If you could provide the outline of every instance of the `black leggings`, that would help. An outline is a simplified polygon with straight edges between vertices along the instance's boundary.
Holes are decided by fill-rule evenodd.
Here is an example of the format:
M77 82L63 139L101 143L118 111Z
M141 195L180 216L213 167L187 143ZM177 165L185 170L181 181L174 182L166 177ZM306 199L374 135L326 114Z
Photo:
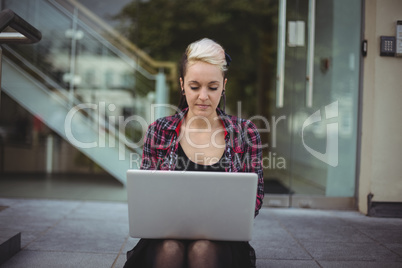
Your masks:
M133 250L128 253L128 259L124 267L127 268L157 268L161 267L165 268L169 267L182 268L195 268L202 267L215 268L254 267L250 263L249 245L245 242L230 242L220 241L198 240L169 240L141 239Z

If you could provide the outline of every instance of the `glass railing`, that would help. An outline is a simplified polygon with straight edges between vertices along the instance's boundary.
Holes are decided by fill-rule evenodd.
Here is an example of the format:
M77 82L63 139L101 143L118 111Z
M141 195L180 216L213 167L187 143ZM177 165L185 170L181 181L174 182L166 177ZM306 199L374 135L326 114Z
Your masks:
M0 27L0 44L31 44L39 42L41 40L42 36L39 30L38 30L30 24L16 14L10 9L5 9L0 12L0 21L1 19ZM2 32L8 27L12 27L16 32Z
M122 130L130 140L136 141L142 139L144 126L134 120L124 124L124 129L119 128L118 124L124 119L134 116L149 124L154 118L155 113L151 109L153 103L167 103L168 84L166 80L174 71L174 64L166 63L156 64L148 58L140 50L130 48L130 44L123 46L128 40L117 41L118 34L109 29L103 29L99 22L90 17L87 10L82 10L72 2L68 1L42 0L2 0L2 7L10 9L28 21L42 32L42 40L37 44L30 46L15 46L5 47L5 51L21 62L28 62L23 66L32 65L41 74L38 78L48 86L49 90L62 92L68 98L68 102L71 108L81 103L91 103L106 108L96 110L92 109L86 110L92 120L99 120L97 123L107 128L107 132L114 133Z

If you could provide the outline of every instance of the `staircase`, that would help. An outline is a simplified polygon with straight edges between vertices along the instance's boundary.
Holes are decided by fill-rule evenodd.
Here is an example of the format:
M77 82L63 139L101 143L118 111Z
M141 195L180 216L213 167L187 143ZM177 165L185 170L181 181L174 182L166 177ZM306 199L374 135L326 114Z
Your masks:
M154 61L78 3L72 0L20 0L18 1L5 1L2 7L11 9L42 32L42 40L38 44L27 46L4 45L2 64L2 90L27 110L42 120L45 124L125 185L126 181L126 170L130 168L138 168L137 162L131 161L141 155L141 141L147 126L158 117L166 115L164 111L158 110L155 115L151 109L152 104L160 104L167 103L168 82L175 76L175 67L174 63Z

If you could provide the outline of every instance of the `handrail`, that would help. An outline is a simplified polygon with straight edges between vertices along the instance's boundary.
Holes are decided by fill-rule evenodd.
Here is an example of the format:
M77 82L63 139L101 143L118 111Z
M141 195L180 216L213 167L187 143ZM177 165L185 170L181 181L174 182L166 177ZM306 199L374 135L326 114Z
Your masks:
M75 0L67 0L71 5L76 8L82 13L90 20L97 25L102 28L105 32L118 41L117 45L121 45L137 56L143 61L153 68L158 70L163 69L167 69L171 71L167 76L172 83L175 84L177 83L177 65L175 62L167 61L158 61L153 59L146 53L139 48L120 33L111 27L82 4ZM59 1L55 0L53 1Z
M65 90L60 90L62 87L52 80L35 66L27 61L16 52L12 48L8 46L4 46L5 50L12 56L22 63L17 65L19 69L25 66L32 71L43 81L39 81L40 83L47 82L57 94L52 96L62 105L68 108L69 104L68 101L68 97ZM121 130L110 124L103 117L91 110L86 111L87 116L86 117L90 120L94 121L99 120L99 127L103 128L108 134L113 136L115 139L119 140L119 137L124 137L125 135ZM73 96L73 102L74 108L83 103ZM9 55L6 59L12 65L16 65L10 59ZM136 152L142 154L141 150L137 148L131 148ZM130 144L134 144L133 141L126 137L126 141ZM40 86L38 87L47 94L49 94L49 91L45 90ZM126 145L129 149L130 147Z
M112 51L122 59L133 68L139 72L145 77L150 80L155 80L155 74L152 74L141 66L134 60L128 56L117 47L108 40L98 32L93 29L84 22L77 18L78 14L77 10L81 12L76 6L72 12L72 13L68 10L56 0L48 0L49 5L50 4L63 14L73 21L74 21L86 30L98 41L103 45Z
M0 44L31 44L39 42L41 40L42 36L41 32L34 27L30 24L20 17L10 9L6 9L0 12ZM8 32L2 33L3 30L9 26L19 33L12 32Z
M121 42L122 42L131 49L143 60L155 68L170 68L175 67L175 63L173 62L161 61L157 61L153 59L147 54L122 35L115 30L106 23L99 18L92 12L82 4L75 0L68 0L72 5L76 7L90 19L99 25L112 36L116 38Z

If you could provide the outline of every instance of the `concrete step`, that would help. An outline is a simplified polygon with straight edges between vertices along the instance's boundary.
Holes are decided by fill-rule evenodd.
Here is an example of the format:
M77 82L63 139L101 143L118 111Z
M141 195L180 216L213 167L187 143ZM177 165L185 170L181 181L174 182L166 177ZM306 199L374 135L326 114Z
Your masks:
M0 225L0 265L1 265L11 258L14 255L21 250L21 233L19 232L2 229L3 226ZM8 208L4 206L0 206L0 211L1 211Z
M19 232L12 232L4 230L3 231L0 226L0 265L1 265L11 258L14 255L21 250L21 233Z

